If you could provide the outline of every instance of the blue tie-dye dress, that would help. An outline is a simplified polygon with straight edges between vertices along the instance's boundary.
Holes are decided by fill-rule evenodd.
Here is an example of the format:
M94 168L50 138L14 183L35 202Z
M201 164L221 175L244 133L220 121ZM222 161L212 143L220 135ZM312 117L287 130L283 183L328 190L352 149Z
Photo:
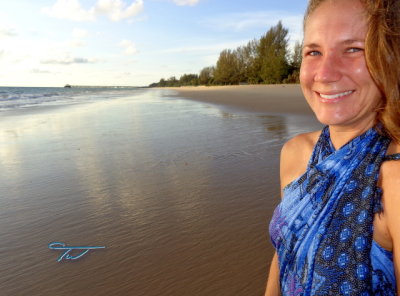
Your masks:
M372 238L374 213L381 211L380 205L381 191L377 184L380 166L387 157L385 156L390 140L379 132L377 127L371 129L354 139L338 150L335 150L330 140L329 128L325 126L315 147L306 172L284 188L282 201L275 210L270 225L270 236L278 255L282 296L355 295L365 296L380 295L390 296L396 294L396 286L392 254L378 245ZM390 159L400 159L398 154Z

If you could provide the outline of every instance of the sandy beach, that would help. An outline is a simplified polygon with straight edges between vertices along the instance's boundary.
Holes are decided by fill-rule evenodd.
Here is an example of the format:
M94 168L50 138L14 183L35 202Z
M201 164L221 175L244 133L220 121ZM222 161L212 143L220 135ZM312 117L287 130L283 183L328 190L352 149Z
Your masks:
M214 104L219 104L250 111L264 113L299 114L312 115L312 112L306 102L299 85L292 85L251 85L229 86L209 86L170 88L176 91L182 96L191 99Z
M201 296L262 295L269 263L273 250L268 238L268 225L272 212L279 200L279 155L282 144L298 133L314 130L319 127L301 99L298 86L241 86L235 87L160 89L143 89L127 97L107 99L62 107L20 109L0 113L0 254L0 292L5 295L96 295L175 296L186 295ZM106 249L94 250L78 260L58 260L63 252L48 248L51 242L62 242L69 246L104 246Z

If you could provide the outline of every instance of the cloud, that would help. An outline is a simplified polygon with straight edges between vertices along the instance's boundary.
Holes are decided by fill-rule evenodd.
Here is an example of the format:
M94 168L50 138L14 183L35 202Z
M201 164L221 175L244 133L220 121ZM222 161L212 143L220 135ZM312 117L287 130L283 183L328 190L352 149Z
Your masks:
M283 26L288 29L289 44L289 50L292 50L296 41L302 41L303 35L303 29L302 25L303 21L303 15L297 14L299 15L290 14L284 11L259 11L255 12L231 13L229 14L219 15L201 22L201 24L216 31L223 32L241 32L245 31L252 32L263 29L264 35L270 27L277 25L278 21L282 21ZM258 38L262 36L253 36L253 38Z
M88 9L83 8L78 0L57 0L52 7L44 7L42 10L43 13L55 18L81 22L86 21L94 21L98 15L104 15L113 21L118 21L134 17L144 10L144 5L143 0L135 0L129 5L124 2L126 1L118 0L98 0L94 6Z
M55 4L51 7L43 7L42 12L52 17L61 19L65 19L75 21L93 21L95 18L95 12L93 8L86 10L82 8L78 0L57 0Z
M173 0L174 3L180 6L193 6L199 3L200 0Z
M88 31L84 30L85 29L74 28L72 32L72 37L75 39L82 39L88 36Z
M201 54L213 52L219 52L227 48L235 48L239 46L247 43L249 41L243 40L239 40L237 41L228 42L220 43L212 43L199 45L195 45L179 47L164 49L160 51L155 52L155 53L162 54L181 54L190 53Z
M114 21L118 21L136 16L143 11L144 7L143 0L137 0L133 1L131 5L127 7L127 4L120 0L98 0L96 5L95 10L97 14L102 14L108 16L110 20Z
M86 44L85 43L83 40L84 39L89 35L88 31L84 30L85 29L74 28L71 34L72 38L72 40L68 42L68 45L74 47L82 47Z
M124 53L127 55L133 55L137 53L138 52L136 48L134 43L132 41L126 40L122 40L119 44L120 47L124 49Z
M81 64L89 64L98 62L94 59L90 59L86 58L78 57L65 56L65 57L51 59L43 60L42 59L41 64L55 64L62 65Z
M34 68L35 69L31 69L30 72L30 73L37 74L47 74L51 73L50 71L46 70L45 70Z
M0 27L0 38L3 37L13 37L17 36L17 33L15 29L8 27Z
M218 31L231 31L238 32L258 28L265 28L265 30L277 24L280 19L284 25L282 26L288 27L290 33L298 36L302 36L302 23L303 15L291 15L286 12L278 11L259 11L257 12L250 12L236 13L221 15L203 22L204 25Z

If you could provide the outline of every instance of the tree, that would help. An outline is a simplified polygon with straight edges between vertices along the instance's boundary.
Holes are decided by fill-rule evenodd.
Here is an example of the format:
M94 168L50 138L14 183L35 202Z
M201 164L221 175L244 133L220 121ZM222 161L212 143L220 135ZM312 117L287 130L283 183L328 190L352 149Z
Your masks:
M248 42L248 43L243 49L245 57L245 61L244 66L245 67L244 74L248 83L255 84L259 83L261 81L260 76L260 71L261 65L260 65L258 56L259 40L255 39L253 40Z
M300 68L302 60L302 42L301 44L298 40L295 44L293 52L291 59L291 66L296 70L300 70Z
M166 87L167 85L167 83L164 78L161 78L159 82L159 86L162 87Z
M211 66L213 67L206 67L201 70L199 77L199 84L204 85L211 85L214 79L214 75L215 67Z
M238 47L234 50L226 49L221 52L215 67L207 67L202 69L199 75L193 74L186 74L182 75L179 81L170 79L166 81L162 79L158 84L160 86L171 86L171 84L188 85L233 84L237 84L241 82L246 82L254 84L261 83L282 83L283 81L296 83L299 79L299 72L301 61L302 44L296 43L293 54L289 56L288 49L288 40L287 38L288 30L284 28L280 20L277 25L269 29L261 38L250 41L246 45Z
M215 70L215 82L226 85L227 84L239 84L238 65L237 58L234 52L228 49L224 49L220 54Z
M180 86L179 83L179 82L176 78L175 76L171 76L166 83L166 86L171 87L176 87Z
M287 38L288 31L282 24L280 20L277 25L269 29L269 31L260 39L259 50L258 62L260 63L260 77L264 83L281 83L285 77L287 77L289 70L289 65L287 59L287 47L288 43Z
M298 40L295 44L290 60L289 73L288 78L284 81L287 83L299 83L300 69L302 58L302 45Z
M179 82L181 86L195 86L199 84L198 81L198 75L196 74L185 74L181 76Z

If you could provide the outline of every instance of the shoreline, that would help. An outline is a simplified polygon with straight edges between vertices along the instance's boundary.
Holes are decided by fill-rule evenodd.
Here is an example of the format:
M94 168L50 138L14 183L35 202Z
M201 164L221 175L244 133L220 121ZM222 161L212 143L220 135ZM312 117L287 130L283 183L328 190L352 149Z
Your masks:
M306 115L313 116L313 113L306 101L298 84L282 84L278 85L245 85L223 86L201 86L187 87L159 88L176 91L180 97L191 100L232 107L253 112L268 113L276 113Z
M3 179L1 207L6 214L1 216L4 255L0 259L0 263L8 271L1 289L8 295L41 294L126 295L130 294L152 296L197 294L226 296L238 294L259 295L264 292L269 263L274 251L268 240L268 224L274 209L280 200L279 177L279 156L283 142L297 134L314 129L314 116L302 115L305 105L297 86L279 86L251 86L180 88L176 90L158 89L133 92L132 96L98 98L79 104L21 109L2 115L0 131ZM93 252L79 262L63 264L64 273L54 274L59 254L45 245L56 240L74 246L106 246L106 250Z

